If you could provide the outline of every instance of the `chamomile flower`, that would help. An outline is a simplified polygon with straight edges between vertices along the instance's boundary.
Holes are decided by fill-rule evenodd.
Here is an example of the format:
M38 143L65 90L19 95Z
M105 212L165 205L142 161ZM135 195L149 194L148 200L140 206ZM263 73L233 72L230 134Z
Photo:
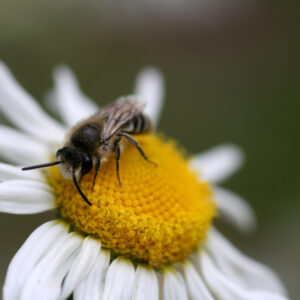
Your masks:
M223 145L187 160L174 141L155 134L146 134L136 137L145 152L159 166L155 167L138 156L136 148L126 144L120 160L121 187L116 177L114 160L110 159L102 165L94 189L92 185L94 173L87 174L82 180L81 185L92 206L83 201L71 181L64 178L56 166L48 169L23 172L19 167L48 161L62 145L65 134L70 126L99 110L80 90L74 76L68 68L60 67L54 72L55 87L49 95L48 103L63 120L62 124L51 118L15 80L5 65L0 64L0 110L19 130L0 125L0 155L12 164L0 163L0 211L15 214L33 214L57 208L59 217L42 225L32 233L11 261L7 273L3 289L3 300L65 299L72 295L74 299L107 299L111 300L128 299L181 299L221 299L260 299L279 300L287 299L285 290L274 272L265 266L245 256L220 234L212 225L212 220L218 213L242 231L250 230L255 224L255 218L251 209L241 197L225 189L215 186L240 167L244 156L235 145ZM164 90L162 77L156 69L149 68L142 71L137 78L135 92L146 104L145 113L157 124L163 101Z

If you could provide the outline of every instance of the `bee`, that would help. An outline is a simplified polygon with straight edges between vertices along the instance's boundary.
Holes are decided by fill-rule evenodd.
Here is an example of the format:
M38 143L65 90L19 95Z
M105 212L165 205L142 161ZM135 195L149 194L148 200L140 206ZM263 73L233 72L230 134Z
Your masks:
M91 116L87 119L79 122L72 127L67 134L64 145L56 154L56 161L48 163L21 168L24 170L30 170L58 165L60 171L65 178L73 181L76 188L83 199L87 204L92 205L85 195L82 191L79 185L81 178L95 168L95 173L93 181L93 188L95 183L101 163L109 158L111 153L115 153L116 167L116 173L120 186L122 186L119 171L119 163L121 152L121 147L120 143L123 138L138 149L140 154L145 160L154 164L154 162L150 161L137 141L132 135L151 132L153 127L150 120L143 112L144 105L138 102L131 96L127 96L118 99L112 103L104 107L98 112Z

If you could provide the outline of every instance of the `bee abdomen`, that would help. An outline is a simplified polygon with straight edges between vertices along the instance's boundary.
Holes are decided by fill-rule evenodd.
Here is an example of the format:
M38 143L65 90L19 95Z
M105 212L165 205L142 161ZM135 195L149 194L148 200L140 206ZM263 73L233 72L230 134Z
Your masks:
M152 126L150 119L146 116L144 114L140 113L134 117L128 122L123 126L123 131L133 134L137 134L149 132L151 130Z

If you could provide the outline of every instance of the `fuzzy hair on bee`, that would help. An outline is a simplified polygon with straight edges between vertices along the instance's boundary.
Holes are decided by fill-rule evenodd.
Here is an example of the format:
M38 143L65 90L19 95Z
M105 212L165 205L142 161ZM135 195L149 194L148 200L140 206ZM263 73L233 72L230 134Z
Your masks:
M23 168L21 170L30 170L58 165L61 173L66 179L73 180L74 184L82 198L87 204L92 205L82 191L80 187L79 183L83 176L90 172L94 167L95 173L93 183L94 186L101 164L108 159L110 159L110 154L115 152L116 168L116 173L120 186L122 186L119 171L119 163L122 145L121 141L125 139L131 144L136 147L142 157L149 162L154 163L150 161L139 144L133 136L134 135L151 132L153 127L150 120L143 112L144 105L137 101L133 95L120 98L99 110L98 112L86 119L77 123L66 134L64 146L56 152L56 161L44 164L36 165Z

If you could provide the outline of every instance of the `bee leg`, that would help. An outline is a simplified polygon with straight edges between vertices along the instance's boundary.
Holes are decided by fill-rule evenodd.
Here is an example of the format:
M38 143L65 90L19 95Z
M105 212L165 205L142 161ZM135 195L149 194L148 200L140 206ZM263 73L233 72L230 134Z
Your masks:
M121 179L120 181L119 168L120 152L120 148L118 144L115 146L116 160L116 171L118 179L120 186L122 186Z
M92 206L92 203L90 202L82 191L78 183L75 173L75 169L74 168L72 173L73 181L77 190L83 199L88 205Z
M94 177L93 182L92 190L94 190L94 188L96 180L100 166L100 157L98 156L97 155L95 169L95 173Z
M123 133L119 134L128 140L128 141L136 147L144 159L149 162L155 165L156 167L157 165L157 164L149 159L146 154L145 154L143 150L135 139L130 135L126 133L121 132Z

